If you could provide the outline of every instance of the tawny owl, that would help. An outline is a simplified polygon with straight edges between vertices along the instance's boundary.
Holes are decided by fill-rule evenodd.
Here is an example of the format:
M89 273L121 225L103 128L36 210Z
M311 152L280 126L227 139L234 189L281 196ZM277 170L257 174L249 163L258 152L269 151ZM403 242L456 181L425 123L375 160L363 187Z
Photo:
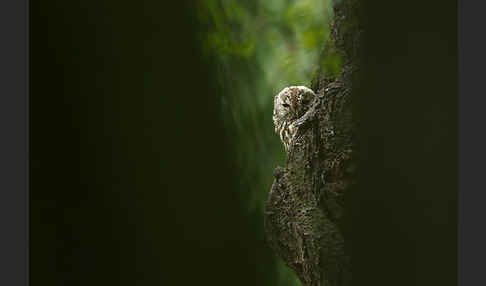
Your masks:
M304 86L292 86L284 89L274 97L274 103L273 120L275 127L275 131L280 137L284 145L286 153L287 151L288 153L290 144L295 135L297 129L294 123L298 119L307 111L313 102L316 96L312 90Z

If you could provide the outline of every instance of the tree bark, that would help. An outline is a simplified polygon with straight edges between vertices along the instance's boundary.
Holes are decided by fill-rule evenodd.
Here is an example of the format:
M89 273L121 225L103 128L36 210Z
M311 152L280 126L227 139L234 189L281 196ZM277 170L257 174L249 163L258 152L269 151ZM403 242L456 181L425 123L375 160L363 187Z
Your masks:
M336 286L349 285L351 280L350 254L348 250L343 228L344 206L344 194L355 185L356 153L355 124L353 120L352 99L354 79L359 69L358 55L362 30L359 24L360 8L356 0L344 0L334 3L334 21L332 27L332 44L342 55L344 60L341 72L337 78L331 79L322 71L313 79L312 87L318 98L308 111L298 121L298 130L290 145L285 168L277 167L274 174L275 178L269 194L265 212L265 229L267 239L270 245L289 267L295 271L303 285Z

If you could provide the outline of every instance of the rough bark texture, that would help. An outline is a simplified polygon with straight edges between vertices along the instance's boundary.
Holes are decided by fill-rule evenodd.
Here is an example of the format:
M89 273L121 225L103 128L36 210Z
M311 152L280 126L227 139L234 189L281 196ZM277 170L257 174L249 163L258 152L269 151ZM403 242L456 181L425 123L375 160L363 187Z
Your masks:
M359 8L355 0L345 0L334 3L335 18L332 29L333 45L343 54L344 62L340 75L333 80L320 73L313 81L312 88L318 97L307 113L298 120L298 131L290 146L287 156L286 168L277 167L275 171L275 179L270 192L265 211L265 229L268 242L286 264L294 270L304 285L349 285L351 280L350 258L341 226L344 212L344 195L354 184L354 173L356 169L356 150L355 133L351 104L353 78L358 70L358 55L361 30L358 24Z

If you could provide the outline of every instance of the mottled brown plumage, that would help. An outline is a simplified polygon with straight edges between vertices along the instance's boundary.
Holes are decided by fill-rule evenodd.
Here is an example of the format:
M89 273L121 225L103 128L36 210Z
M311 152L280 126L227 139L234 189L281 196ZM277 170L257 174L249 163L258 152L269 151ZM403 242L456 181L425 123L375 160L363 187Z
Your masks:
M298 127L294 124L296 120L303 116L315 99L315 93L310 89L304 86L292 86L284 89L274 97L274 103L273 120L275 127L275 131L280 137L284 145L286 152L288 152L290 145L290 143L294 137Z

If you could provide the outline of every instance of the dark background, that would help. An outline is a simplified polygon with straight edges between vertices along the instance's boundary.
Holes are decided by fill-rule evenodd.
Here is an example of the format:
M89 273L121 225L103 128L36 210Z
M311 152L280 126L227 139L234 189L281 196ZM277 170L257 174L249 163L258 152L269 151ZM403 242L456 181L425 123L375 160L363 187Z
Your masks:
M457 263L458 145L458 82L457 1L365 1L364 16L366 39L364 43L363 70L360 87L357 93L356 111L361 152L360 186L348 195L353 228L353 272L356 285L457 285Z
M228 154L231 150L231 139L226 136L218 115L219 96L212 77L212 66L204 65L194 36L197 28L192 7L184 2L161 2L69 1L30 1L31 27L30 164L31 168L30 215L30 263L31 285L275 285L275 274L263 254L268 251L252 233L259 221L246 216L238 200L230 191L238 175ZM353 265L356 285L456 285L457 278L457 3L453 1L404 2L366 1L364 16L367 34L365 45L363 83L357 94L357 114L362 161L361 183L348 197L352 226Z

